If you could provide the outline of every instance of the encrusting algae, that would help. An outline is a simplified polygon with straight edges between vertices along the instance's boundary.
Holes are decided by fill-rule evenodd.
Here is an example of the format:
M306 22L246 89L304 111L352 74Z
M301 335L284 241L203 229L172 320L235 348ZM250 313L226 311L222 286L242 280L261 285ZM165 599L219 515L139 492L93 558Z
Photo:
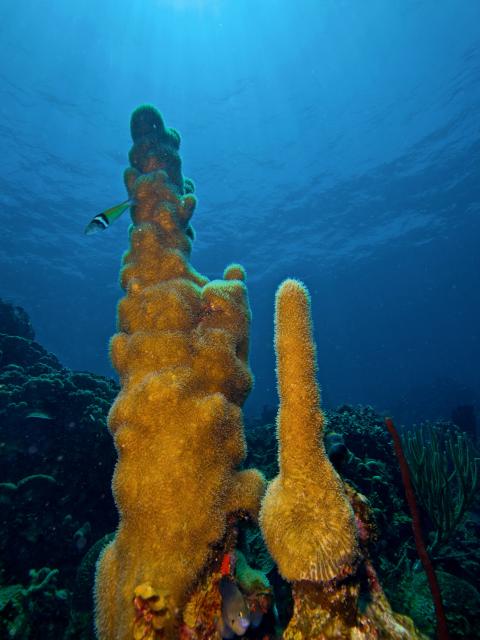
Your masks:
M331 464L323 446L323 424L307 288L297 281L288 279L278 290L276 312L276 346L280 405L278 424L280 474L265 491L265 477L256 469L240 470L246 454L241 407L252 386L252 376L248 363L250 313L244 271L240 265L229 265L220 280L210 281L193 269L189 261L194 233L190 221L196 204L193 181L183 177L179 153L180 135L166 126L157 110L143 105L131 115L133 145L125 178L131 209L130 247L124 256L120 279L126 294L118 306L118 332L111 340L111 359L120 376L121 390L110 411L108 423L118 453L112 488L120 516L119 530L98 561L95 588L97 637L101 640L219 640L247 632L249 638L272 640L279 637L271 587L265 575L249 566L237 546L238 523L243 519L260 523L265 541L283 577L293 585L294 614L282 637L289 640L420 638L410 621L393 615L369 561L366 543L372 536L365 499L343 483ZM370 595L367 608L359 606L365 587Z

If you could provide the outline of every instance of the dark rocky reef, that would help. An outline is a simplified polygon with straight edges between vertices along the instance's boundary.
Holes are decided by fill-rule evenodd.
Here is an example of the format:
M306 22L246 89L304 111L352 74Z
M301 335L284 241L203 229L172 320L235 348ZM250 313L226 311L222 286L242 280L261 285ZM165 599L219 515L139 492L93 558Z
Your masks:
M0 298L0 328L2 333L13 336L25 338L30 340L34 340L35 336L32 324L28 315L23 308L6 302Z
M110 488L111 471L115 461L114 447L106 426L106 416L118 389L114 380L84 372L74 372L62 366L56 357L36 342L30 321L24 310L0 301L0 509L0 637L17 637L47 640L61 638L68 622L72 594L75 590L77 569L85 553L91 545L115 528L117 519Z

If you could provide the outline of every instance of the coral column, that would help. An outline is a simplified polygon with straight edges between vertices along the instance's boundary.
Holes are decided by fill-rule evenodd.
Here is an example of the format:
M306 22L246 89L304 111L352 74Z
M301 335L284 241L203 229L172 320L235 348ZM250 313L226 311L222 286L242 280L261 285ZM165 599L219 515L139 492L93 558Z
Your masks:
M369 558L368 547L374 532L374 526L366 498L342 481L329 461L323 442L324 419L320 406L320 393L316 380L316 361L308 291L300 281L287 280L279 288L276 299L275 340L280 407L277 419L280 473L269 485L261 509L260 522L265 541L284 578L291 582L294 602L293 616L283 634L283 640L326 640L332 638L348 638L358 640L415 640L422 637L408 618L392 612Z
M322 582L328 581L352 571L351 566L357 555L356 531L354 515L340 479L330 463L323 444L323 416L320 406L320 395L316 380L316 359L310 317L310 303L307 289L297 280L286 280L277 291L275 339L280 406L277 420L280 474L269 486L261 511L261 526L266 543L284 578L290 581L308 580Z
M236 471L246 454L241 407L252 385L252 376L247 362L250 314L243 268L235 264L226 269L223 280L210 282L191 267L189 259L194 234L190 221L196 202L191 181L182 177L178 132L166 128L158 111L148 106L135 110L131 124L133 146L124 180L133 203L130 247L123 259L121 283L126 293L118 307L118 332L111 341L111 359L120 376L122 389L109 414L109 424L119 456L113 479L113 490L121 520L114 541L107 547L99 562L96 580L96 627L100 640L176 638L186 597L211 559L212 547L225 536L228 513L245 512L256 518L264 486L263 476L255 470Z

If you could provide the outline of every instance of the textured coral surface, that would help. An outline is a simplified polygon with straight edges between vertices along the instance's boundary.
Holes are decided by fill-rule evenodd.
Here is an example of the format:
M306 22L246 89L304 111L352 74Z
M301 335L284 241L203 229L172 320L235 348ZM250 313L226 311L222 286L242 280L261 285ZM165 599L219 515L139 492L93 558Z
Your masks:
M315 348L313 341L308 293L302 283L288 279L278 290L276 302L276 330L275 339L280 406L278 416L279 461L280 473L270 484L263 502L260 519L262 531L269 550L276 562L283 577L291 581L301 580L326 581L350 572L357 553L356 532L353 512L345 495L341 481L329 460L322 441L324 420L320 405L320 395L316 380Z
M256 518L263 489L263 475L253 470L237 471L247 452L240 408L253 382L247 361L250 314L243 270L236 265L226 270L223 280L209 282L189 265L192 233L190 222L196 200L180 179L179 136L166 129L159 115L149 107L137 110L132 117L133 148L129 156L133 166L126 173L126 184L135 203L129 249L124 256L120 282L127 293L118 306L118 332L111 341L112 360L121 377L122 389L109 414L109 424L119 456L112 484L121 519L115 539L104 551L98 569L96 590L98 635L102 640L171 635L189 591L211 557L211 547L225 535L227 514L246 511ZM168 613L160 615L151 608L160 602L160 595ZM144 604L136 611L133 603L142 597ZM154 596L144 597L149 588Z

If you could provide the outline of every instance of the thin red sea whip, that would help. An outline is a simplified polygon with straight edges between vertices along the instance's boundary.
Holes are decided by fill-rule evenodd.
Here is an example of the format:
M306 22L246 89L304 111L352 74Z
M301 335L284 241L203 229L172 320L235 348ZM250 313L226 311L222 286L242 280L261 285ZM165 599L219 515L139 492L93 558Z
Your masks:
M437 636L439 640L449 640L449 634L441 594L437 577L426 548L422 534L420 516L413 487L411 481L409 468L404 453L400 438L391 418L387 417L385 421L386 426L392 437L395 451L399 464L407 502L412 518L412 527L417 551L427 576L434 604L437 622Z

